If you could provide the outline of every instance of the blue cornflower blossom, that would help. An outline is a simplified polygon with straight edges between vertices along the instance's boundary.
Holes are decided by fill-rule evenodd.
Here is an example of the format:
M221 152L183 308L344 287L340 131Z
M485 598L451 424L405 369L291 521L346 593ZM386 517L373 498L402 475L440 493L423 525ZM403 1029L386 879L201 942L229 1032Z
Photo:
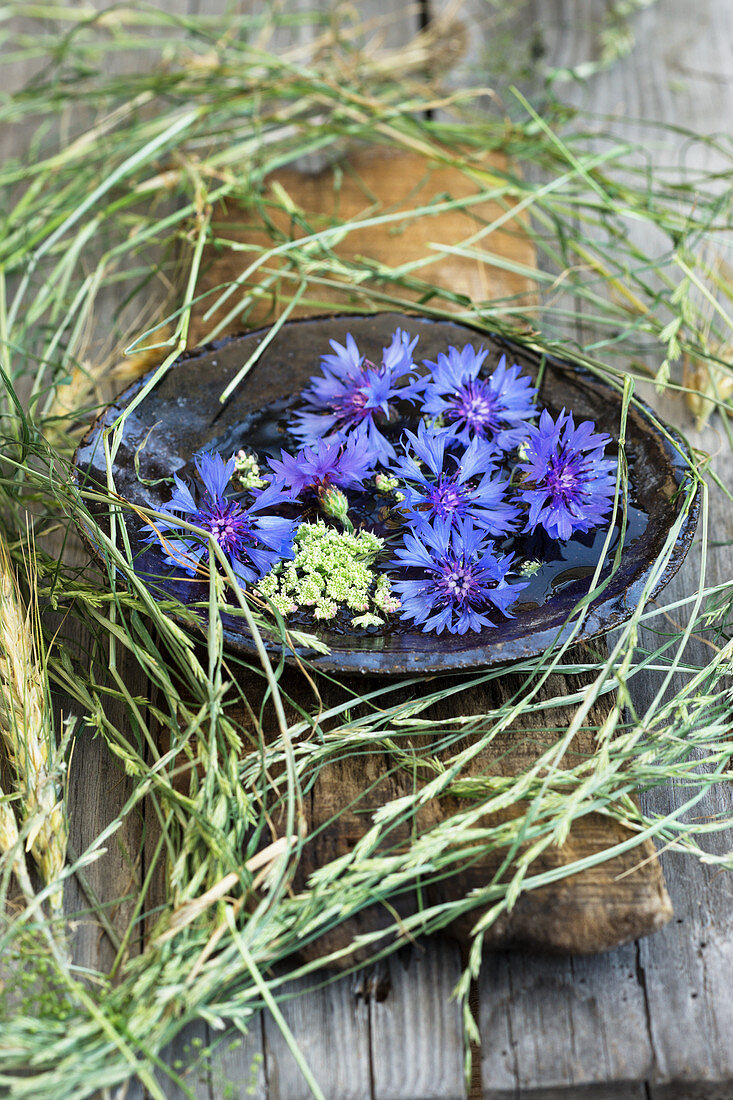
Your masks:
M525 438L526 421L534 417L536 392L529 377L520 374L520 366L507 367L504 356L490 376L480 379L479 372L488 353L486 349L475 350L467 344L461 351L451 346L446 354L440 352L436 362L424 362L432 371L422 381L424 398L423 413L432 418L437 418L465 444L476 437L493 442L502 450L509 451Z
M350 488L361 489L365 480L373 473L375 458L370 452L369 439L359 433L349 435L344 443L320 439L311 447L304 447L294 456L281 450L281 460L271 459L269 464L273 475L272 483L284 491L289 491L294 498L311 489L319 494L332 485L346 489Z
M182 479L174 475L176 489L164 508L173 515L170 519L156 519L153 534L147 537L148 542L159 541L166 552L166 562L180 567L190 574L194 574L202 560L208 556L208 539L180 527L175 520L177 516L211 534L228 557L235 575L241 582L253 582L259 579L280 559L292 557L292 540L296 523L284 517L266 514L266 510L290 499L279 487L272 485L253 494L254 498L248 506L226 496L226 491L235 469L234 457L225 462L220 454L205 452L194 456L194 463L205 490L198 501Z
M609 511L615 491L617 460L602 457L610 436L596 432L593 421L585 421L575 427L573 416L563 409L555 422L547 411L543 411L538 427L529 426L527 439L520 452L521 461L517 464L523 480L520 496L529 506L526 528L531 533L539 523L553 539L568 540L575 531L586 532L597 526Z
M334 353L321 358L322 377L312 377L310 385L303 390L304 407L296 412L290 426L293 433L303 444L312 445L319 439L344 441L350 434L358 434L366 438L376 463L386 466L395 456L395 449L379 428L392 418L394 410L392 402L397 399L413 399L413 380L409 373L414 370L413 352L417 339L397 328L389 346L383 349L382 363L378 367L362 356L353 337L348 333L345 346L330 340Z
M495 626L487 615L494 609L511 618L509 608L527 582L509 583L505 580L513 561L513 554L498 556L484 532L474 527L466 518L453 525L444 519L420 530L417 536L407 532L404 537L404 548L398 549L392 567L419 572L419 577L394 581L392 586L400 595L402 610L401 618L413 621L427 631L458 633Z
M519 509L505 500L508 479L497 471L496 463L497 451L492 445L476 437L460 455L447 449L457 442L451 432L446 430L435 431L420 422L417 435L406 430L405 454L393 464L391 471L400 481L404 499L400 506L408 523L422 528L438 518L453 523L467 517L477 526L494 535L507 534L519 514Z

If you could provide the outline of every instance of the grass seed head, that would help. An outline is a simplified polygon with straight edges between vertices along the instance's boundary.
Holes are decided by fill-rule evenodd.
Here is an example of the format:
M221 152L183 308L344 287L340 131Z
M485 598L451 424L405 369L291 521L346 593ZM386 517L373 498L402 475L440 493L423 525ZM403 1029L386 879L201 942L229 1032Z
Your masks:
M55 777L54 740L46 696L44 670L39 660L31 610L25 609L6 545L0 540L0 737L4 744L20 795L19 804L22 821L27 827L26 850L30 851L45 883L55 882L62 870L66 859L67 829ZM53 891L50 900L54 916L62 915L62 892L60 888ZM6 813L2 824L6 838L10 839L12 830Z

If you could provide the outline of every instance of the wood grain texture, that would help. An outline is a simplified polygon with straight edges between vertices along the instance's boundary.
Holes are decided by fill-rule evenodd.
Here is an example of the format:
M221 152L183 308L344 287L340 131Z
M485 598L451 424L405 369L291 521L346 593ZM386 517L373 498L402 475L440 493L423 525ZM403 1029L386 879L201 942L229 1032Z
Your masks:
M446 1000L445 992L457 983L461 972L461 959L458 949L434 939L404 949L383 962L384 974L371 1000L371 1057L374 1100L401 1100L408 1095L431 1100L465 1100L462 1073L462 1022L459 1004L454 1000Z
M485 1100L729 1100L733 1095L733 998L730 984L733 900L729 878L692 861L670 854L662 857L677 918L656 935L599 956L582 959L501 951L487 955L481 975L479 1016L482 1038L482 1073ZM703 130L727 129L733 110L733 9L728 0L700 0L693 8L680 0L663 0L634 20L639 44L628 60L567 94L594 111L615 114L615 131L639 138L633 117L652 116ZM393 982L382 1012L368 1008L366 1026L371 1050L376 1042L385 1049L384 1085L399 1100L417 1100L431 1094L423 1073L425 1035L433 1037L431 1066L447 1097L464 1095L455 1070L455 1037L447 1021L454 1007L449 998L455 979L455 947L448 942L429 941L410 963L403 980ZM72 838L80 848L115 811L125 782L98 740L79 740L73 774ZM590 56L590 16L601 14L607 5L599 0L536 0L517 32L540 39L546 62L570 66ZM256 1054L265 1055L254 1079L256 1097L267 1097L268 1073L275 1080L280 1055L274 1043L266 1054L256 1028L238 1051L218 1051L211 1072L208 1100L227 1100L226 1083L235 1081L239 1096L246 1095ZM289 1019L298 1042L310 1035L313 1068L322 1084L330 1064L321 1052L334 1045L347 1066L352 1033L320 1032L324 1009L313 1012L309 993ZM118 853L100 867L96 885L106 897L123 897L130 883L129 860ZM93 967L109 963L110 945L98 928L79 927L76 960ZM662 411L703 447L716 453L723 443L715 426L696 436L681 402L671 402ZM646 811L665 812L684 797L674 787L644 795ZM731 813L730 790L718 787L697 807L698 814ZM692 557L668 590L670 599L690 593L696 581ZM732 537L729 504L715 496L711 504L713 525ZM718 551L711 561L712 580L729 580L733 565L729 549ZM656 689L650 673L633 681L635 703L642 707ZM479 67L483 62L481 22L472 24L471 58ZM198 10L198 0L158 0L158 6L180 11ZM82 894L69 887L67 910L78 914L86 905ZM683 155L710 167L708 150L690 145ZM434 995L416 1008L416 998L427 974ZM350 977L341 978L346 999L363 997ZM2 148L9 152L22 143L16 133L3 135ZM728 836L710 841L711 850L723 851L732 844ZM139 1092L120 1090L114 1100L137 1100ZM123 841L130 854L139 851L135 835ZM404 31L412 34L416 13L405 17ZM360 1039L353 1056L365 1058L365 1044ZM372 971L358 979L369 990ZM730 484L725 459L717 467ZM361 1094L374 1100L372 1083ZM493 72L477 75L493 84ZM430 0L434 12L443 4Z
M518 1088L532 1097L537 1087L589 1088L611 1083L645 1082L653 1065L646 1024L646 1006L638 978L638 947L630 944L604 957L605 964L599 968L597 959L496 953L485 958L480 979L480 1003L485 1100L513 1096ZM614 1020L613 1028L603 1027L604 1018Z
M211 1091L209 1100L236 1100L240 1097L245 1097L249 1100L268 1100L262 1017L260 1016L253 1023L246 1036L234 1034L209 1035L213 1053L211 1065Z
M315 286L289 316L294 318L349 305L374 310L373 292L390 293L389 283L379 275L381 267L405 266L415 287L397 292L411 301L423 297L425 283L432 283L459 296L445 308L461 309L461 301L477 303L505 297L526 302L533 299L533 290L526 277L493 264L494 257L533 267L534 251L518 218L505 223L473 246L483 261L475 262L441 251L441 246L453 247L505 214L500 203L481 201L456 210L375 225L372 219L393 216L450 199L466 200L482 192L465 174L419 153L369 145L352 150L347 157L312 174L288 167L267 179L264 200L249 206L229 203L216 209L212 221L213 237L246 246L245 252L223 252L215 245L208 249L196 294L203 296L192 314L189 340L192 345L205 342L213 327L230 315L238 296L247 306L246 323L249 328L272 321L284 310L298 283L281 273L261 297L256 289L275 273L289 270L287 254L271 259L218 308L212 311L222 287L242 276L256 255L251 249L266 249L325 230L337 219L364 221L332 246L333 259L359 263L365 274L363 289L348 279ZM493 154L477 159L477 167L505 174L508 166L504 156ZM292 217L270 205L275 188L281 188L290 197L296 212ZM239 331L243 319L236 313L223 331ZM323 255L315 251L314 261Z
M208 1045L209 1033L207 1025L202 1021L196 1021L182 1030L161 1054L162 1059L174 1072L180 1080L180 1084L159 1068L156 1072L156 1079L168 1100L190 1100L190 1093L197 1100L211 1100L211 1073L208 1059L202 1053Z
M118 946L131 918L141 879L140 849L142 832L140 814L128 814L106 845L104 854L86 867L81 875L70 879L65 888L64 907L72 929L72 953L76 963L107 974L114 962ZM68 791L70 847L76 855L81 854L121 811L131 791L131 781L113 759L101 738L94 739L88 731L82 731L77 738L68 775ZM105 911L110 923L117 931L119 939L113 942L93 913L93 904L102 898L107 906ZM138 954L139 937L132 935L127 955Z
M729 1100L733 1095L733 992L725 976L733 974L733 887L728 876L682 856L666 853L662 862L676 918L654 936L590 959L494 954L486 958L481 981L482 1072L485 1099L579 1100L627 1097L654 1100ZM634 140L648 140L648 131L633 119L647 117L714 133L733 111L733 85L730 81L733 10L726 0L709 0L696 6L693 21L689 6L677 0L665 0L634 19L638 45L630 57L584 86L566 88L567 97L595 112L613 114L613 131ZM547 63L566 67L592 56L589 14L599 15L604 5L560 0L533 4L535 31L541 35ZM730 489L733 484L727 446L716 423L697 434L682 398L660 398L652 392L643 394L667 420L680 426L694 445L719 456L716 469ZM715 167L707 147L682 143L657 154L662 162ZM696 590L699 554L694 551L663 595L669 603ZM733 800L729 784L714 787L695 809L695 815L732 814ZM685 798L672 784L641 797L646 812L668 813ZM733 536L729 502L715 491L711 498L711 526L723 540ZM709 558L708 583L728 581L733 573L731 547L720 547ZM632 681L632 693L638 711L651 701L658 687L652 672ZM732 838L728 835L709 839L710 851L729 851ZM690 660L704 662L704 650L692 645ZM582 308L578 308L579 337L583 335ZM578 979L578 966L584 967L585 985ZM640 242L649 249L655 242L648 237ZM583 1001L590 987L594 1004Z
M354 994L352 978L346 977L321 988L312 988L325 980L325 975L316 975L309 980L301 979L287 984L280 1008L306 1062L314 1074L327 1100L358 1100L371 1095L371 1065L369 1039L369 1005L367 1000ZM273 1018L268 1013L264 1020L265 1051L268 1100L310 1100L311 1092Z

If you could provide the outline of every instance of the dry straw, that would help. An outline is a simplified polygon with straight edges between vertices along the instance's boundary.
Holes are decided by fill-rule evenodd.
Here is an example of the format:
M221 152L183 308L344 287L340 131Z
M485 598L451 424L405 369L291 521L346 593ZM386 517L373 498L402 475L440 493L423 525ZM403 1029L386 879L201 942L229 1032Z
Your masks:
M50 885L57 882L65 864L67 843L67 829L61 796L56 779L56 767L52 719L49 711L44 668L40 662L33 624L33 609L25 607L5 542L0 537L0 732L15 779L22 829L26 835L26 851L30 851L45 884ZM1 803L0 845L5 853L16 847L18 835L12 811L7 803ZM63 896L60 884L50 892L49 901L54 918L63 916Z

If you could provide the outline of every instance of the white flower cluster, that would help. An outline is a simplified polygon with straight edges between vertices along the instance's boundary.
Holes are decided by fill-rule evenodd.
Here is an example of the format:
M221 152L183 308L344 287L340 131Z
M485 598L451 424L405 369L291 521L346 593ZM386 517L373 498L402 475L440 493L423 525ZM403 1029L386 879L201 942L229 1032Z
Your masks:
M398 478L391 477L382 473L377 473L375 477L375 483L377 491L384 495L392 494L396 503L401 503L405 498L405 494L398 489L400 483Z
M270 482L260 476L260 471L256 456L240 449L234 457L235 465L234 478L243 489L256 489L263 488Z
M351 625L357 627L381 626L385 622L379 613L388 614L400 608L400 601L392 594L388 577L374 568L377 557L383 546L383 540L369 531L341 532L320 521L301 524L294 538L295 555L292 561L279 562L258 584L257 588L285 618L303 607L309 609L317 620L330 620L343 608L359 613L351 618Z

